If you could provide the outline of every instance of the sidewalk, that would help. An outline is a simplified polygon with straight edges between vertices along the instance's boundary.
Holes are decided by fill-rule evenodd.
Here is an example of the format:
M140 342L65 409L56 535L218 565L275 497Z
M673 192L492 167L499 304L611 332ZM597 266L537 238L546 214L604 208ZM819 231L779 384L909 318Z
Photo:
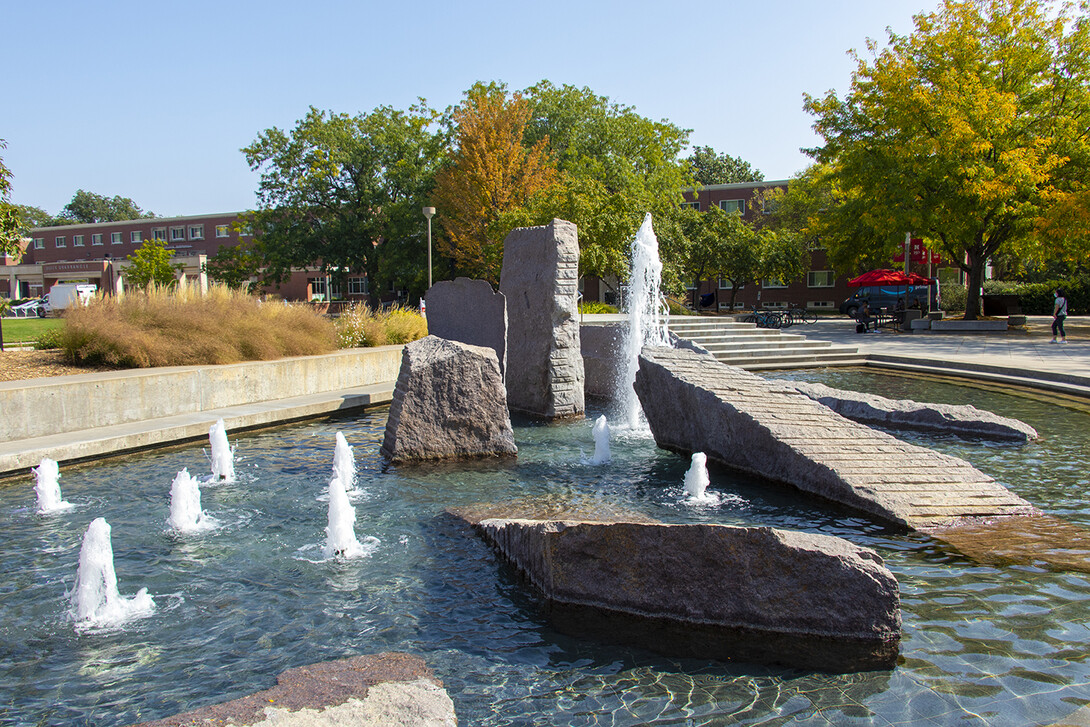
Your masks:
M846 318L822 319L815 324L791 326L790 332L801 334L809 338L856 346L868 359L868 365L953 374L1048 389L1090 398L1090 317L1069 317L1065 325L1069 343L1051 344L1051 317L1032 316L1027 319L1027 330L964 333L919 331L911 333L882 330L876 333L856 334L854 321Z

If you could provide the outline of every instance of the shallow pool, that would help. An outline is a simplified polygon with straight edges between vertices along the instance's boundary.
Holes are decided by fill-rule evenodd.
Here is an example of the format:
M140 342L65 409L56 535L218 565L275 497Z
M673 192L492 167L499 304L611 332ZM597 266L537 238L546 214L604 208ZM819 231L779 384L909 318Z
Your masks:
M517 423L518 462L383 469L377 455L387 412L380 409L358 416L236 437L239 482L202 488L204 508L222 524L212 532L182 537L167 531L170 483L176 471L210 472L204 446L179 448L61 472L63 496L78 507L55 515L37 516L31 477L0 485L0 563L0 725L118 725L161 717L267 688L285 668L362 653L398 650L420 654L443 680L464 725L913 724L1050 724L1090 701L1090 576L1025 565L1000 568L976 564L927 536L905 534L712 466L712 489L729 496L716 508L683 504L681 484L688 462L639 438L613 440L613 463L594 467L590 421L552 427ZM628 506L664 521L770 525L838 535L880 551L900 582L904 617L903 662L891 672L830 675L741 664L669 659L641 650L572 639L549 628L533 595L466 526L442 513L447 506L524 497L576 498ZM967 459L1046 511L1090 527L1090 415L1027 398L859 371L827 370L786 375L911 398L974 404L1030 422L1043 440L1021 447L911 434L905 438ZM83 531L99 515L110 521L120 590L127 596L146 586L159 607L154 615L113 630L79 633L66 616ZM354 446L359 466L356 534L381 540L371 557L347 562L322 561L328 480L337 430Z

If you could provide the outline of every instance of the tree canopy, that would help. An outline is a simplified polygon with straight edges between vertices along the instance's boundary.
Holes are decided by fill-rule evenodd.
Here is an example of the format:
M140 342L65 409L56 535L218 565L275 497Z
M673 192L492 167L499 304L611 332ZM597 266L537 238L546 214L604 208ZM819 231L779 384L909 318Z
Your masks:
M54 220L52 224L58 225L113 222L157 217L154 213L144 211L130 198L118 196L108 197L79 189L71 200Z
M831 91L822 98L806 97L806 106L826 144L808 152L824 165L814 179L826 190L830 206L820 215L811 215L812 227L841 264L851 257L889 260L908 231L927 238L947 262L962 266L969 278L966 319L979 315L979 293L984 266L991 255L1011 250L1040 254L1061 239L1068 244L1087 244L1085 231L1075 238L1067 236L1080 216L1069 212L1086 202L1090 152L1086 120L1090 115L1090 31L1083 4L1059 8L1034 0L946 0L936 12L916 15L914 32L904 37L891 32L886 49L869 42L870 59L858 57L850 91L842 99Z
M131 263L123 269L125 278L132 287L146 288L152 284L165 287L173 286L176 282L177 271L181 269L180 265L172 264L173 251L166 249L166 242L162 240L145 240L142 245L126 258Z
M262 171L258 194L259 208L247 216L255 234L256 248L264 266L264 281L275 284L287 279L293 269L314 266L343 284L348 275L365 273L372 282L372 292L379 281L379 260L388 242L410 246L421 271L425 253L424 226L421 211L429 197L436 169L443 159L446 142L444 133L431 130L438 116L423 101L406 112L383 106L367 114L352 115L311 109L289 133L275 127L267 130L242 151L252 169ZM399 274L386 268L385 275ZM411 279L422 279L418 272Z
M12 174L4 164L0 156L0 254L18 255L21 251L20 242L22 224L18 207L10 202L10 197L12 186ZM4 140L0 138L0 149L4 149L7 145Z
M468 91L462 104L452 112L453 136L456 147L451 156L450 165L438 173L435 194L436 204L442 212L440 220L447 234L439 246L466 273L498 283L502 260L502 242L508 231L495 225L501 216L529 205L535 197L547 191L557 183L556 167L546 152L547 136L528 146L522 143L531 110L529 102L518 92L508 97L506 89L498 84L477 84Z
M725 153L717 154L711 146L699 146L694 148L692 153L687 160L693 177L700 185L712 185L763 181L763 174L748 162Z

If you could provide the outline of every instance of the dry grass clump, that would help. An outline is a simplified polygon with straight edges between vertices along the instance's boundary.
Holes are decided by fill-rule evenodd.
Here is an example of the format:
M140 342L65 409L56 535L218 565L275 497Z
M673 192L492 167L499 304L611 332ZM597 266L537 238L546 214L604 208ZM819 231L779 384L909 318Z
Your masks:
M415 310L395 306L385 311L375 311L365 304L354 304L342 312L336 322L338 342L342 348L382 346L408 343L422 338L428 334L426 320Z
M101 364L135 368L182 365L223 364L249 360L267 360L290 356L326 353L336 348L336 335L332 323L306 306L285 305L281 302L262 302L244 292L215 284L203 297L196 289L169 290L153 288L146 293L128 292L120 301L111 297L98 297L87 307L73 307L66 312L66 324L60 342L68 361L84 364Z

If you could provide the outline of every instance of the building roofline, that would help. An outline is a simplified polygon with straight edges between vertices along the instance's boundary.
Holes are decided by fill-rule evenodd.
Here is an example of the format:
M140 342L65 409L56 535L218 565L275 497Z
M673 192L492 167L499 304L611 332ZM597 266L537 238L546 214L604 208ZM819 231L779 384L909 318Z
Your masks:
M781 180L767 180L756 182L747 182L709 185L702 185L698 187L690 187L682 191L702 191L706 190L711 191L731 190L740 189L750 189L758 187L785 186L789 184L790 180L785 179Z
M30 229L27 235L32 237L34 233L55 230L84 229L109 225L156 224L217 218L239 216L244 212L224 212L207 214L169 217L150 217L107 222L91 223L81 223L66 225L39 227Z

